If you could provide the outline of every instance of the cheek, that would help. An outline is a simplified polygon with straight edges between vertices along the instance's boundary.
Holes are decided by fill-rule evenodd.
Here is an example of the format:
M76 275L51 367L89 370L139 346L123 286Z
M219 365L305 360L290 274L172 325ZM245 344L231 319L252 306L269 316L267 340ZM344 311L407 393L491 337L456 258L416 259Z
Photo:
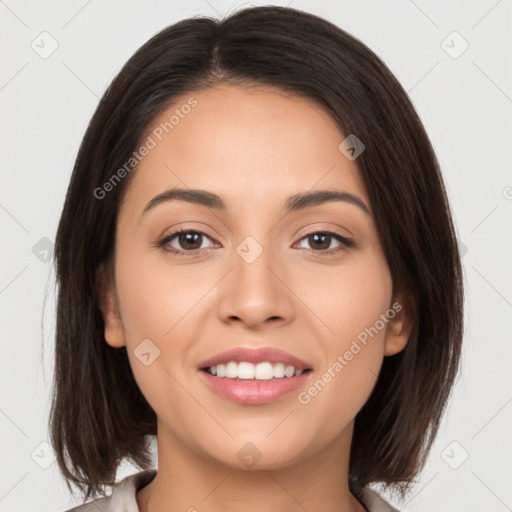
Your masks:
M125 329L126 347L134 376L141 390L152 406L157 407L160 394L169 397L171 392L179 392L179 387L171 377L181 370L186 363L186 354L194 338L189 334L190 326L202 306L201 299L215 283L215 278L205 278L205 272L198 271L193 265L173 264L159 251L124 247L120 244L116 264L116 281L123 325Z
M127 251L125 246L124 251L118 250L119 257L116 263L116 280L126 341L126 347L134 378L140 390L152 408L160 414L169 414L171 418L190 405L190 397L184 393L179 383L182 379L175 370L183 365L187 342L183 332L187 313L201 295L196 286L201 287L199 283L191 284L192 274L180 275L180 271L184 266L174 268L155 252L151 255L133 250Z
M360 259L352 265L340 266L328 274L317 275L316 286L308 291L308 305L313 311L318 312L322 332L327 332L324 326L328 326L328 335L320 336L323 357L315 383L299 398L299 402L309 407L312 414L324 415L336 404L340 404L338 421L343 423L356 415L368 398L375 384L383 360L385 337L390 318L386 313L390 309L392 294L392 280L386 263L377 252Z
M355 254L346 264L329 267L318 267L310 272L302 272L295 289L299 297L304 297L307 305L313 313L319 327L325 334L326 353L333 353L328 349L341 350L350 345L351 340L375 324L390 306L392 297L392 281L387 264L378 251ZM385 331L379 323L381 334Z
M121 302L121 313L131 344L146 338L154 339L158 344L169 338L177 325L195 305L208 288L208 284L204 277L204 273L192 270L192 266L188 265L172 264L157 249L153 249L151 253L142 250L129 252L119 250L120 256L116 264L116 277L118 292Z

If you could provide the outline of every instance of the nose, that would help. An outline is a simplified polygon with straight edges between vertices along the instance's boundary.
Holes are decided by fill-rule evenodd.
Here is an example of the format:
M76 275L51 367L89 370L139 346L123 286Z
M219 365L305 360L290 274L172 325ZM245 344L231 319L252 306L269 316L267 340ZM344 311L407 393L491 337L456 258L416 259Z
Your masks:
M257 248L249 245L246 252L241 248L233 254L232 262L233 266L226 279L221 281L219 290L220 298L218 305L218 313L222 321L230 323L241 322L253 330L263 329L270 324L284 325L292 321L294 313L293 293L287 279L290 279L286 270L279 260L270 249L265 249L254 259L249 255Z

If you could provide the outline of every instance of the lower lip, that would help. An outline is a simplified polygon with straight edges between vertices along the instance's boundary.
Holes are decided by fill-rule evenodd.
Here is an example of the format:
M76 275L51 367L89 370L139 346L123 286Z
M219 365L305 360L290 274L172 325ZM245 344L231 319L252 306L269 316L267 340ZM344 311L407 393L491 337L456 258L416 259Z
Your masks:
M279 399L290 393L300 387L308 378L311 371L307 371L298 376L278 378L267 380L239 380L223 377L217 377L203 370L199 370L208 385L212 387L215 391L232 401L240 404L255 405L260 405L270 403Z

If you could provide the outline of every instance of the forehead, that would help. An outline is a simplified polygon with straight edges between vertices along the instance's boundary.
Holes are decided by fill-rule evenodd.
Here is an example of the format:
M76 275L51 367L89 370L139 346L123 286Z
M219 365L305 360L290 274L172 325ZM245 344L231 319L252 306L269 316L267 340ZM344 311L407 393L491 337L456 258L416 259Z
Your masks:
M140 161L126 194L124 203L130 203L130 211L141 212L152 197L170 188L199 188L211 191L225 198L229 208L245 207L250 203L260 208L280 203L292 194L316 189L335 189L358 195L368 204L366 193L355 162L348 160L338 147L345 137L325 108L311 99L299 97L271 88L248 88L223 84L209 89L181 96L153 121L142 140L152 139L154 147Z

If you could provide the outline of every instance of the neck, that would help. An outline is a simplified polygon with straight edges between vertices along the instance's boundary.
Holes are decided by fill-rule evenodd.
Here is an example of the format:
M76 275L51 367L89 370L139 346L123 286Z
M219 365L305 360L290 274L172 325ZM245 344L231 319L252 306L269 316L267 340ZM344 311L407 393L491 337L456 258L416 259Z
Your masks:
M348 490L348 466L353 423L337 438L320 452L310 455L305 455L295 462L282 467L256 468L239 469L221 463L188 448L159 422L158 427L158 472L153 481L137 493L137 502L140 512L186 511L231 512L242 510L246 512L292 512L317 511L364 512L364 508Z

